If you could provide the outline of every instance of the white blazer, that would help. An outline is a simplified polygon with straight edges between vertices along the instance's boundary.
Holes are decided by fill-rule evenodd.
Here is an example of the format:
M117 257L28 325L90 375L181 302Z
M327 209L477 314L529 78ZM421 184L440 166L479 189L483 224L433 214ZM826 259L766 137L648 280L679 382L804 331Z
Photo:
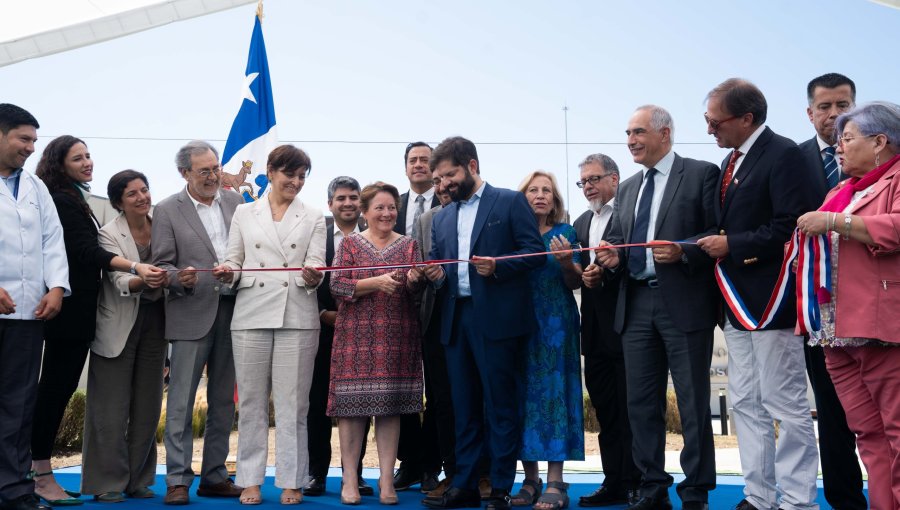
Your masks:
M259 268L309 267L324 267L326 235L324 216L320 210L306 206L297 196L285 212L280 228L273 222L268 195L255 202L239 205L232 219L225 263L236 271L232 286L237 289L237 299L231 326L232 330L257 329L277 329L281 328L317 330L320 326L315 287L307 287L299 271L273 271L240 273L240 269ZM284 240L279 239L278 228L286 234Z
M95 337L90 348L96 354L110 359L119 356L123 350L138 315L141 292L131 292L128 286L131 279L137 277L128 272L103 270L102 286L97 309ZM116 218L102 227L99 232L99 243L102 248L132 261L140 260L138 250L124 214L120 213Z

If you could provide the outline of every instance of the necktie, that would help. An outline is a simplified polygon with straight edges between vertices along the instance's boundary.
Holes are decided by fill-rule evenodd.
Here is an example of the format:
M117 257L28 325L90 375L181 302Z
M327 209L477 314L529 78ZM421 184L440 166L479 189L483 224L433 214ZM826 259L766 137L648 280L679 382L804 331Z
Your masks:
M657 171L654 167L645 172L644 185L634 222L630 243L645 243L647 239L650 220L650 214L652 199L654 192L654 176ZM628 252L628 265L629 273L634 276L643 272L646 267L646 248L639 248L631 247Z
M732 180L736 162L738 158L743 154L739 151L735 149L732 154L723 176L720 199L720 206L724 206L725 197L729 186Z
M416 198L416 209L414 213L412 226L411 231L411 235L413 238L417 238L418 228L418 221L421 215L424 211L424 207L425 197L422 195L418 195Z
M840 173L835 155L835 149L832 145L824 149L824 156L823 158L824 170L829 189L834 187L840 182Z

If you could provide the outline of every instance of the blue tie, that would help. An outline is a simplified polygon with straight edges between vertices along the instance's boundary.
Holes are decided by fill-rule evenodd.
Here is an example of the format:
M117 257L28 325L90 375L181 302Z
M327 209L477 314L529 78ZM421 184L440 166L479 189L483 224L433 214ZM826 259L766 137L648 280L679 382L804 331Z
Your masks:
M650 214L652 199L654 192L654 176L657 171L654 167L646 172L644 179L644 185L633 227L630 243L645 243L647 240L648 231L650 220ZM642 273L646 267L646 248L634 248L629 248L628 263L629 273L633 276Z
M840 182L840 171L838 167L838 163L835 157L835 149L832 145L824 149L824 159L823 157L824 170L829 189L834 187Z

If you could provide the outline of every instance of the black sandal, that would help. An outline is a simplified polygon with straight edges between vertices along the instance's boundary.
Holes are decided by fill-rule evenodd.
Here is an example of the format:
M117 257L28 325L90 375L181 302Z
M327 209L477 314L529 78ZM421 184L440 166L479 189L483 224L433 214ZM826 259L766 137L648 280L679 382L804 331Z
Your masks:
M536 504L541 504L550 505L547 508L534 506L534 510L561 510L567 508L569 505L569 497L567 491L569 484L564 482L556 481L552 481L547 483L547 488L553 488L558 490L558 493L543 493L537 500Z
M543 486L543 482L540 478L536 481L527 478L523 480L522 485L518 493L510 498L509 502L511 506L533 506L542 493ZM531 487L532 491L527 490L526 487Z

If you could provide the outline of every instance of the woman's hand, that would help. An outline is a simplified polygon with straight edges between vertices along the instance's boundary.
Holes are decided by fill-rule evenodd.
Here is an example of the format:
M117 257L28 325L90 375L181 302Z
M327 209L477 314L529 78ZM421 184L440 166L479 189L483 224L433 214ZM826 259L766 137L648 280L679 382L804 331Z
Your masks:
M234 274L233 270L229 266L222 264L213 268L212 273L215 278L221 282L230 284L233 280Z
M147 287L152 288L157 288L167 286L168 282L168 275L166 271L150 264L139 263L134 267L139 276Z
M424 266L413 266L408 270L407 275L407 282L410 284L416 284L425 279Z
M372 282L374 283L377 290L388 294L393 294L400 287L401 283L399 277L398 271L392 271L372 278Z
M552 238L550 242L550 251L555 253L553 255L561 265L565 265L572 262L573 256L572 247L568 240L563 235L559 235Z
M828 223L829 215L833 213L818 211L812 211L804 214L798 218L797 223L798 228L806 235L820 235L825 234L828 230Z
M321 281L324 276L324 273L314 268L310 267L305 267L302 272L303 279L307 287L316 287Z

